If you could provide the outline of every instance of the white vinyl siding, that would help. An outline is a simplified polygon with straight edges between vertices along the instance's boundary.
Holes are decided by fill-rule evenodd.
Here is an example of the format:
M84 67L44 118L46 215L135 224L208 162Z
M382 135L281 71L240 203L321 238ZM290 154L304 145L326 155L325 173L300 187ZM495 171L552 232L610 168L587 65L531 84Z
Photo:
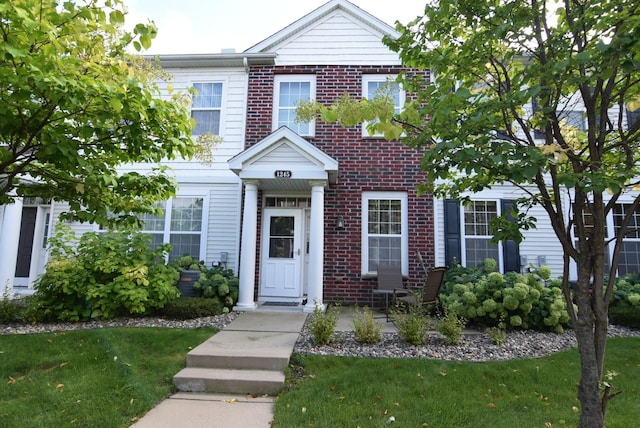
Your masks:
M378 264L382 263L401 266L404 275L408 274L408 263L407 259L408 251L408 195L404 192L364 192L362 199L362 275L372 275L376 273Z
M313 136L315 131L315 124L313 121L308 123L296 123L296 110L297 106L300 101L310 101L315 99L316 85L316 80L314 75L287 75L285 76L275 76L273 124L273 130L285 126L302 136Z
M384 29L354 18L343 10L336 10L325 18L309 24L306 28L294 37L287 39L282 39L275 37L271 41L267 39L248 51L278 52L278 65L297 65L306 64L321 65L325 64L364 65L400 65L400 60L397 53L393 52L382 43L382 37L389 31L394 31L384 23Z

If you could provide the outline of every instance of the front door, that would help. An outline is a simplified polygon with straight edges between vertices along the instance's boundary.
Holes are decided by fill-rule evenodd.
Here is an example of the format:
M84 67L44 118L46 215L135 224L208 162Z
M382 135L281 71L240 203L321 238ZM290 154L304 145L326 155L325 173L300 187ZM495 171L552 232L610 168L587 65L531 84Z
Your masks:
M260 276L261 276L260 296L268 299L278 298L293 299L302 297L301 278L302 274L301 269L304 252L302 246L302 229L303 210L297 209L265 209L264 213Z

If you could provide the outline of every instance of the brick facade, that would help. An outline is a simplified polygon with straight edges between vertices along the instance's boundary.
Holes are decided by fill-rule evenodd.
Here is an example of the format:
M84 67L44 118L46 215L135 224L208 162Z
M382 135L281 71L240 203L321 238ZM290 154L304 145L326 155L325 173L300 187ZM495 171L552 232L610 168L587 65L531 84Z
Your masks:
M361 204L363 191L408 191L409 225L409 282L415 286L424 275L416 257L416 250L421 252L428 266L434 266L434 209L431 195L417 195L416 186L426 178L420 170L421 153L393 142L378 138L363 138L361 126L342 128L337 125L327 124L318 120L315 126L315 137L307 139L318 148L339 162L339 182L325 190L324 302L342 302L346 304L368 304L371 297L371 288L376 286L376 278L361 278ZM272 131L274 76L278 74L316 74L316 100L324 104L330 104L346 92L358 99L362 94L362 76L373 74L397 74L401 67L377 66L268 66L270 67L251 67L249 79L246 132L246 148L269 136ZM343 216L346 226L344 230L335 230L336 216ZM259 284L259 271L255 283Z

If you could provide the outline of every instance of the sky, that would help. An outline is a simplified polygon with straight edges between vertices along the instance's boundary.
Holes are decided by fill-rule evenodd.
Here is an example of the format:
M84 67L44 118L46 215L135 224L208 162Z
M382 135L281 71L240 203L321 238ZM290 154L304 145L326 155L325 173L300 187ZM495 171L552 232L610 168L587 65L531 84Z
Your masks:
M329 0L124 0L128 10L126 18L127 27L131 28L137 23L145 23L152 19L160 31L146 54L197 53L220 53L222 49L233 49L237 52L241 52L261 41L327 2ZM350 2L392 26L397 21L407 23L423 12L426 0L350 0Z

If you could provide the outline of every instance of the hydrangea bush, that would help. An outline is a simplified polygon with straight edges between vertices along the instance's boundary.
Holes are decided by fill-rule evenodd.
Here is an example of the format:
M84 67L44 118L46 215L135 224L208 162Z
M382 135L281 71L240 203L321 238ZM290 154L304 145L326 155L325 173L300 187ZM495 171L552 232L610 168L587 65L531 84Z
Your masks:
M570 319L565 300L561 288L550 279L551 273L550 269L544 266L531 273L525 275L512 272L503 275L496 271L496 261L488 258L483 266L475 268L464 268L459 265L452 267L447 274L441 297L444 309L455 313L478 325L508 329L526 329L562 331Z
M194 283L194 288L200 292L202 297L215 299L219 301L223 313L229 313L238 300L239 288L239 279L234 276L233 270L224 268L219 266L209 269L202 273L199 280Z
M640 273L633 273L617 278L609 309L609 317L612 323L624 325L636 328L640 328Z
M198 292L201 297L215 299L222 309L222 313L227 313L231 311L238 300L239 290L239 280L234 274L233 270L220 266L216 266L208 269L205 262L196 259L188 255L184 256L176 259L171 263L179 270L189 270L200 271L200 276L198 280L193 283L193 288Z

